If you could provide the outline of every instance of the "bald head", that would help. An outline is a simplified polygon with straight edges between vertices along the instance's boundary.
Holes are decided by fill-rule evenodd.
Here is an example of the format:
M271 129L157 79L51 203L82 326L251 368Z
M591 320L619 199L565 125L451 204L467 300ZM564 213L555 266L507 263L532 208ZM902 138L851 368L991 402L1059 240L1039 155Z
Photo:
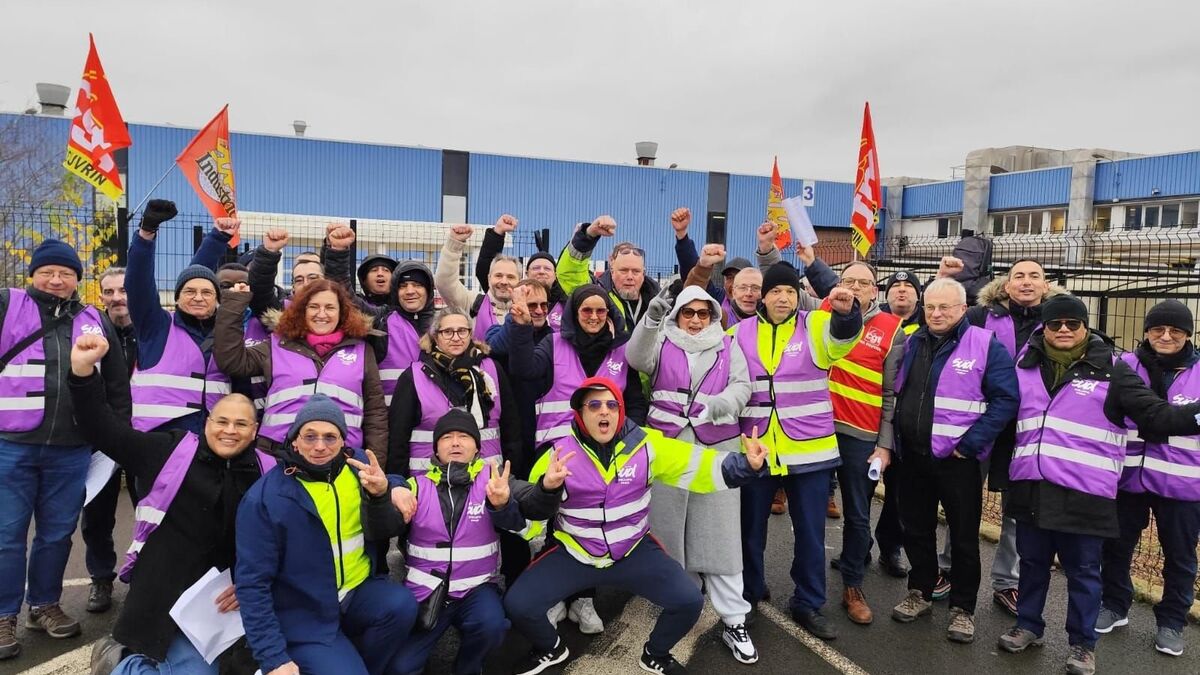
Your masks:
M245 395L234 393L221 398L211 410L204 429L205 439L209 449L219 457L226 459L234 457L246 450L252 444L257 432L256 411L253 402Z

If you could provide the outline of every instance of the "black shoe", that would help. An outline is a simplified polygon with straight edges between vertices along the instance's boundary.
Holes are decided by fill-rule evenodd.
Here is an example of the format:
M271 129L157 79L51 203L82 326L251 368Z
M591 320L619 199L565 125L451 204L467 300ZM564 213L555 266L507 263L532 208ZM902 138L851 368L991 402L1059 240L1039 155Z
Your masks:
M535 649L530 652L527 657L517 664L514 670L514 675L534 675L565 661L569 656L569 649L559 636L554 648L548 652L541 652Z
M90 586L89 594L86 606L86 611L90 613L102 613L106 612L111 608L112 602L113 581L93 581Z
M880 563L886 573L892 577L903 578L908 576L909 568L904 561L902 552L898 550L892 553L881 555Z
M815 636L826 641L837 639L837 631L818 610L806 611L801 611L793 610L792 615L794 620L803 628Z
M669 654L661 657L651 655L648 650L648 643L644 647L639 663L640 667L645 671L656 673L661 673L673 675L683 675L687 673L687 669Z

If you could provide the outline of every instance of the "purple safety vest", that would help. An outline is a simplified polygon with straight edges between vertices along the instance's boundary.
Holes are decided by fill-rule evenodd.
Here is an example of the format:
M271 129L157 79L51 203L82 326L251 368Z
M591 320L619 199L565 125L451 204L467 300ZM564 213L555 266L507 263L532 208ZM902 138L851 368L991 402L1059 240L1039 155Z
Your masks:
M986 412L987 406L982 386L986 369L991 338L993 334L990 330L969 325L945 363L935 387L932 416L931 449L934 458L946 458L953 454L958 442L975 422ZM897 394L901 391L907 377L907 368L903 363L893 384ZM989 457L992 447L990 443L977 455L980 461ZM909 336L906 342L906 350L913 337Z
M46 373L45 342L44 338L35 341L13 358L0 373L0 432L21 432L33 430L41 425L48 404L45 397L47 376L65 381L65 372ZM42 329L42 320L36 301L21 289L10 289L9 305L0 330L0 354L4 354L34 331ZM83 334L105 335L103 322L98 311L93 306L86 306L72 321L72 343ZM69 359L61 358L59 364L69 369ZM60 389L60 395L67 395L65 389Z
M259 435L278 443L283 443L290 426L308 398L315 393L323 393L330 397L345 414L347 429L346 447L361 448L363 440L362 426L363 422L365 361L365 343L358 341L351 345L342 347L329 354L321 370L317 373L317 365L308 357L282 347L278 335L272 335L271 340L272 379Z
M572 433L555 443L560 447L560 456L575 453L566 463L571 473L569 484L555 520L555 530L571 537L591 557L602 558L608 555L615 562L625 557L649 531L649 510L651 497L650 450L643 434L641 443L634 447L621 447L614 459L614 473L612 482L606 480L592 455Z
M722 325L728 329L738 322L737 315L734 307L727 294L720 304L720 306L722 313Z
M422 475L429 470L434 453L433 434L437 422L452 406L444 392L427 372L423 364L413 369L413 380L422 415L410 435L410 448L409 471L412 476ZM501 412L501 398L498 386L499 379L495 362L488 357L481 362L483 378L493 396L493 406L484 425L480 430L481 439L480 458L499 465L503 462L499 432L499 424Z
M475 312L472 318L474 322L473 337L482 342L486 342L488 329L497 323L494 310L490 295L486 293L481 293L477 298Z
M424 601L446 576L446 568L450 567L448 598L460 599L481 584L496 580L499 574L499 539L487 510L486 490L489 472L479 463L479 470L470 488L452 539L447 531L435 483L424 475L417 477L417 509L407 534L406 557L408 568L406 584L418 602Z
M570 400L575 390L587 376L575 349L558 331L551 334L553 358L553 383L549 391L540 398L536 405L537 424L536 439L537 444L554 441L570 434L574 414L570 407ZM610 352L597 369L595 376L604 377L612 380L623 388L626 382L628 366L625 356L625 343Z
M1118 489L1128 492L1150 492L1167 498L1185 501L1200 501L1200 435L1186 436L1169 436L1166 443L1141 441L1132 420L1126 419L1128 430L1124 468ZM1200 401L1200 362L1177 374L1167 390L1168 402L1180 406ZM1120 357L1149 385L1149 375L1134 353L1128 352Z
M150 431L168 422L199 412L209 412L221 398L230 393L230 379L218 367L211 353L205 354L186 330L178 325L172 316L162 356L153 367L145 368L139 363L131 376L130 387L132 402L132 427L139 431Z
M989 309L986 313L984 328L991 330L1006 349L1011 357L1015 359L1019 350L1016 340L1015 324L1011 316L996 316ZM1034 327L1034 331L1041 327L1040 323Z
M774 373L769 374L759 355L758 334L761 323L759 317L753 316L739 322L736 332L736 340L747 360L751 387L751 396L740 416L741 431L749 435L756 426L760 434L764 434L774 412L785 435L792 440L799 441L832 436L835 431L827 372L819 367L812 358L806 323L807 312L800 311L795 318L795 329Z
M386 328L388 344L386 356L378 364L380 378L386 404L390 406L399 376L418 360L420 352L419 344L420 338L412 324L397 312L393 311L387 317Z
M698 389L693 395L687 357L684 351L668 339L663 341L658 363L651 387L650 402L647 425L662 432L668 437L676 438L686 426L692 426L697 440L711 446L736 437L742 432L736 420L725 423L715 424L710 420L697 424L691 421L711 404L711 399L723 392L729 384L731 337L725 334L714 365L705 373Z
M561 325L564 308L562 302L557 302L550 306L547 315L547 322L550 326L553 332L557 332L561 329Z
M244 325L244 346L249 348L266 341L270 338L270 333L258 318L251 316ZM250 393L257 411L261 413L265 406L268 389L264 376L259 375L250 377Z
M141 551L152 533L161 525L171 504L178 493L199 446L199 437L189 431L179 442L156 477L149 493L139 501L135 509L135 519L132 542L126 554L125 560L119 572L119 578L124 582L128 583ZM261 475L265 474L277 465L275 458L255 449Z
M1108 381L1077 378L1061 386L1053 397L1047 392L1039 366L1026 368L1018 366L1017 373L1021 396L1017 425L1016 441L1009 473L1010 480L1043 480L1065 488L1109 499L1115 499L1126 453L1126 429L1113 423L1104 415L1104 405L1110 386Z

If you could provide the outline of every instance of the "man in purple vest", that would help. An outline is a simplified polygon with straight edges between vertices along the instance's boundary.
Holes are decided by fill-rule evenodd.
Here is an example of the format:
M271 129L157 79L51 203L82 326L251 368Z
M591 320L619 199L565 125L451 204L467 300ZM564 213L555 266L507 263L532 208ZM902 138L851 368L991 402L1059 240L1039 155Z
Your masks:
M1096 626L1102 599L1101 561L1103 540L1119 536L1118 486L1127 455L1126 440L1129 425L1152 432L1152 437L1191 436L1200 433L1200 402L1174 406L1158 397L1124 361L1115 358L1111 342L1088 329L1088 308L1077 297L1061 294L1042 302L1041 316L1044 328L1034 332L1016 368L1021 394L1014 454L1009 473L1011 494L1005 514L1017 521L1017 546L1021 562L1017 624L999 638L999 648L1012 653L1042 644L1045 622L1042 615L1056 556L1066 574L1068 597L1066 628L1070 648L1066 664L1067 673L1086 675L1095 672Z
M131 585L110 638L103 638L93 649L93 662L115 667L118 675L166 672L217 673L217 664L208 665L168 613L180 594L199 580L211 568L228 569L234 564L234 520L239 500L264 471L274 468L274 460L265 461L249 450L257 430L255 408L242 394L229 394L215 405L201 436L179 429L141 433L111 411L96 366L111 346L99 336L85 335L76 340L71 352L70 392L76 409L95 411L79 418L80 429L95 448L116 460L147 492L136 511L133 542L120 574ZM223 613L238 609L232 586L217 599ZM247 657L234 649L223 658Z
M17 616L24 602L31 607L24 626L58 639L79 635L79 623L64 613L59 605L64 573L71 547L71 536L80 517L91 450L76 421L75 409L65 387L71 342L82 334L102 335L112 344L120 343L115 330L103 313L80 302L77 291L84 270L77 253L70 245L48 238L32 252L29 268L30 284L26 289L0 289L0 514L4 514L0 526L0 660L17 656L21 649L16 637ZM121 350L111 350L102 361L103 380L110 405L117 416L128 419L130 406L127 368ZM30 520L37 523L31 550L27 551Z
M948 640L967 643L974 640L974 615L980 578L979 529L982 513L982 474L979 463L985 460L998 434L1015 417L1019 400L1012 358L991 332L971 325L966 319L966 290L954 279L938 278L925 288L923 307L927 324L908 338L896 385L894 467L899 493L899 509L905 550L911 565L906 598L893 609L892 618L905 624L931 612L933 590L938 570L936 555L938 504L944 506L954 558Z
M1200 536L1200 453L1196 452L1198 437L1171 437L1150 429L1130 430L1127 456L1117 498L1120 538L1105 540L1103 547L1103 600L1095 631L1106 634L1127 623L1134 590L1130 578L1130 567L1136 546L1153 510L1159 542L1163 550L1163 598L1154 610L1157 622L1156 650L1174 656L1182 655L1185 645L1183 630L1194 599L1197 570L1197 541ZM1157 303L1146 313L1143 340L1135 351L1121 356L1157 395L1177 406L1200 399L1200 354L1190 341L1195 324L1190 309L1175 299Z
M473 236L474 228L469 225L452 225L448 231L446 241L440 253L434 275L435 286L447 305L468 312L474 322L474 337L485 342L489 328L503 322L510 307L512 289L521 278L521 270L517 260L505 255L494 255L489 265L487 291L469 291L463 283L459 273L467 241ZM507 213L499 218L495 227L515 228L518 220Z
M562 311L567 299L567 295L557 280L555 257L545 250L539 250L526 259L525 270L525 279L532 279L538 281L548 289L548 308L547 317L552 328L557 330L561 321ZM487 292L490 288L490 278L493 260L502 255L506 240L506 235L517 229L517 220L501 218L494 226L486 230L478 252L475 275L480 284L480 290ZM540 247L548 245L548 241L542 241L539 234L535 233L535 239ZM494 326L489 328L485 336L488 340L498 328Z

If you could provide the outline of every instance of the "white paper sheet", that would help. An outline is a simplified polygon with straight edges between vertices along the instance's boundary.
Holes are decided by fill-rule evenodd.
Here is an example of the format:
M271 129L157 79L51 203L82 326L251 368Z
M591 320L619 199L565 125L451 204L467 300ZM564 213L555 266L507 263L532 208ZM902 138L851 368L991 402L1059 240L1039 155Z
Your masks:
M239 611L220 613L215 599L232 584L229 569L221 573L213 567L196 583L181 594L169 613L184 634L210 665L218 656L245 634Z
M814 246L818 241L814 227L803 204L803 197L793 197L782 200L782 204L788 217L791 230L797 241L805 246Z
M116 470L116 463L106 455L100 452L93 452L90 458L90 462L85 481L85 505L91 502L109 481Z

